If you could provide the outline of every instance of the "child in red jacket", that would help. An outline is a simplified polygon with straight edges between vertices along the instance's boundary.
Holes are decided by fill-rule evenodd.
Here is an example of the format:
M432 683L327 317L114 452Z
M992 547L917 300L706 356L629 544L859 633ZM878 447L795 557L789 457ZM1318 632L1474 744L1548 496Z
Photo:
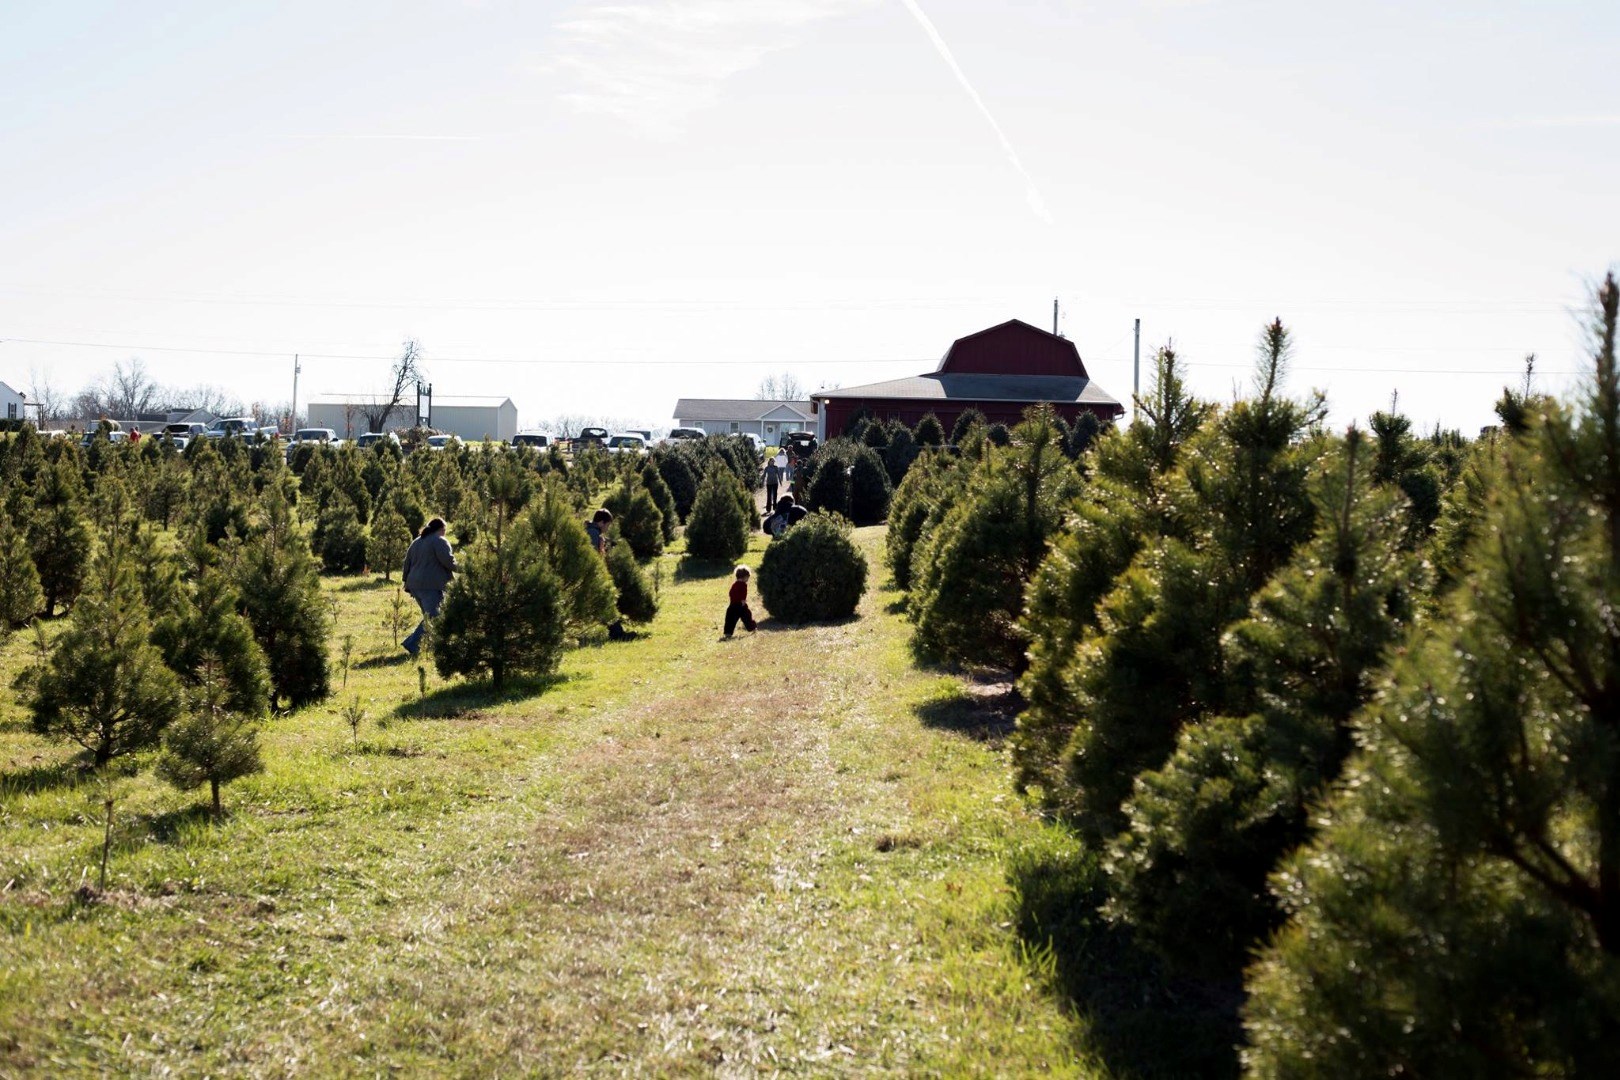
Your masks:
M755 632L756 624L747 602L748 584L751 574L747 566L737 566L735 573L735 579L730 588L729 605L726 611L724 625L724 634L726 638L732 637L738 621L750 632Z

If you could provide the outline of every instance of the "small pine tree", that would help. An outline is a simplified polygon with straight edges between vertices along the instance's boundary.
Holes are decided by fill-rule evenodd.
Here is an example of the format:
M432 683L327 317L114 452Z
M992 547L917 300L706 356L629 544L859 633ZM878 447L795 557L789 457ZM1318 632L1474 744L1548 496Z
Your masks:
M163 737L164 748L157 765L158 776L184 792L208 783L210 789L212 817L217 821L222 817L221 785L263 771L258 739L259 720L254 716L231 710L225 702L234 695L216 675L220 670L217 658L210 657L194 672L198 683L187 695L186 713L169 726Z
M988 423L983 413L975 408L970 408L963 411L958 417L951 430L949 442L953 445L960 445L967 439L969 431L975 426L988 427Z
M931 515L941 510L941 500L952 500L961 485L946 476L956 472L956 459L942 455L929 454L907 472L892 497L886 534L886 557L897 588L904 590L911 588L913 575L913 553L928 527Z
M1045 553L1047 538L1061 521L1063 510L1078 491L1079 476L1058 445L1059 433L1050 413L1043 410L1019 426L1018 446L1007 452L990 456L979 466L964 496L941 522L929 548L930 556L918 581L910 614L917 623L919 643L939 656L956 661L1022 668L1028 637L1020 623L1026 587Z
M688 455L674 451L660 450L651 455L650 462L654 464L671 493L678 518L683 523L688 520L697 495L700 473L694 470Z
M914 432L914 437L917 444L924 447L938 447L944 444L945 434L942 424L933 413L929 413L919 421Z
M312 538L312 543L321 560L323 570L330 574L352 574L364 570L366 563L367 539L355 505L339 492L320 513Z
M405 554L411 542L412 535L405 521L391 501L384 501L372 521L366 547L367 561L373 572L381 569L385 581L389 580L393 569L402 565Z
M75 607L68 626L51 645L48 654L23 674L22 685L36 732L75 743L88 752L98 770L113 760L155 746L164 728L180 714L181 686L152 642L137 575L141 572L131 554L128 522L112 520L103 534L101 550L93 564L87 589Z
M851 527L843 519L823 512L808 516L767 548L759 566L758 583L761 601L773 617L789 623L832 621L852 616L865 589L868 573L866 558L853 543Z
M547 674L556 668L564 649L562 585L556 573L538 557L525 530L511 528L504 507L497 506L488 535L462 560L458 575L447 590L440 616L429 624L435 666L441 676L489 674L494 688L500 689L511 674Z
M882 523L888 515L892 496L892 487L882 460L869 446L861 446L854 451L849 478L850 488L850 517L855 525L872 525Z
M263 519L256 535L244 545L236 565L234 583L255 638L269 661L273 704L296 708L325 698L331 689L327 643L330 628L314 559L304 536L295 529L290 509L279 488L271 488L262 499Z
M898 488L919 454L919 449L909 428L896 421L890 425L888 442L882 453L883 461L889 476L892 488Z
M617 594L616 611L626 620L637 623L651 622L658 610L658 598L649 577L637 561L629 544L614 537L607 551L606 566L612 578Z
M25 534L8 523L0 524L0 639L4 639L12 630L25 624L43 610L45 599L40 580Z
M849 443L842 439L830 441L819 448L809 464L813 471L805 490L805 506L811 510L838 514L846 518L851 517L851 477L852 462L848 453Z
M671 490L653 461L647 460L643 465L639 473L640 479L660 511L662 537L665 544L672 542L677 536L678 518L675 502Z
M600 553L593 548L562 483L548 478L538 496L518 521L517 528L525 534L527 548L556 575L559 584L561 616L566 637L576 639L588 631L614 621L614 583Z
M748 492L728 468L716 464L704 476L686 528L687 553L694 558L714 561L735 562L747 549L753 515Z
M59 605L71 606L82 587L91 552L91 534L84 520L85 496L78 469L70 460L62 459L44 471L29 525L29 543L44 595L44 613L50 617Z
M614 525L637 558L651 558L663 553L662 515L654 499L636 474L632 474L610 493L602 505L614 514Z
M208 568L201 573L191 594L181 597L175 611L154 623L151 636L168 666L191 691L205 690L208 701L227 711L257 717L269 708L271 685L267 658L254 638L252 624L238 612L239 599L223 573Z

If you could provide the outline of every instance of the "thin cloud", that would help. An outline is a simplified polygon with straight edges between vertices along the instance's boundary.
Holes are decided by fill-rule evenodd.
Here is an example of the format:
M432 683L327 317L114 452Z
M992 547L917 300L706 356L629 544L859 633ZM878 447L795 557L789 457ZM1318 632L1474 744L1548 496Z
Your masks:
M1051 224L1053 219L1032 177L1023 164L1003 130L969 80L936 27L915 0L900 0L916 19L958 81L994 132L1008 160L1025 182L1025 195L1032 211L1046 223Z
M1620 114L1574 114L1507 118L1490 123L1489 127L1500 129L1546 129L1601 128L1620 126Z
M638 3L595 2L555 26L559 48L551 66L570 77L574 87L561 96L581 112L612 116L656 137L679 135L692 115L715 104L726 81L760 64L769 54L797 46L809 26L870 5L875 0L644 0Z

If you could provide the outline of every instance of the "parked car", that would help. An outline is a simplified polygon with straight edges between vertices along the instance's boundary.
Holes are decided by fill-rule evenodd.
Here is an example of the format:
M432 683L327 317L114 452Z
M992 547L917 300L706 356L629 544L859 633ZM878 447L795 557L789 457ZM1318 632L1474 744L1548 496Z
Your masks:
M628 432L615 434L609 437L606 447L608 453L642 453L646 450L648 440L639 433Z
M447 449L452 449L460 445L460 441L456 435L444 434L429 436L426 441L427 450L440 451Z
M547 432L535 431L522 431L513 436L512 442L513 446L530 446L542 449L548 449L557 442L557 437Z
M120 430L115 430L104 433L107 440L114 443L129 441L129 434ZM80 443L85 448L89 448L95 439L103 434L99 429L85 432Z
M761 436L750 432L738 433L739 437L746 439L752 446L756 452L763 452L764 448L764 442Z
M625 429L624 433L639 435L649 447L653 442L653 438L650 429Z
M290 441L294 445L309 443L336 446L341 445L343 441L337 434L335 430L328 428L306 428L295 431Z
M813 432L805 431L785 432L780 441L781 449L794 458L801 459L806 459L814 453L817 448L817 439Z
M385 432L369 432L363 433L356 438L355 445L362 450L368 449L385 440L396 446L401 444L398 434L392 430Z
M203 435L206 430L206 425L196 422L168 424L156 433L157 437L165 439L174 444L176 448L183 451L194 439Z
M678 427L670 430L669 434L661 442L666 445L689 440L703 440L706 436L706 432L701 429L686 427Z
M606 428L596 427L585 427L572 439L572 450L577 451L589 447L605 447L610 436L610 432Z
M258 429L257 420L249 415L242 417L218 418L203 432L205 436L211 438L223 438L229 436L244 438L254 435Z

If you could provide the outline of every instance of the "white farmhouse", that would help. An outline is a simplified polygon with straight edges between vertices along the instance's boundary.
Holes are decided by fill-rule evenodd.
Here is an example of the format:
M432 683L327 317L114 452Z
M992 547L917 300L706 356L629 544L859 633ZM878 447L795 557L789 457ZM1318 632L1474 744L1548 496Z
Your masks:
M26 418L24 409L25 395L17 391L4 382L0 382L0 419L11 420L21 420Z
M760 436L766 445L777 445L778 436L795 431L815 431L816 419L809 401L789 401L734 399L678 399L674 415L676 426L699 429L711 434L733 434L750 433Z

